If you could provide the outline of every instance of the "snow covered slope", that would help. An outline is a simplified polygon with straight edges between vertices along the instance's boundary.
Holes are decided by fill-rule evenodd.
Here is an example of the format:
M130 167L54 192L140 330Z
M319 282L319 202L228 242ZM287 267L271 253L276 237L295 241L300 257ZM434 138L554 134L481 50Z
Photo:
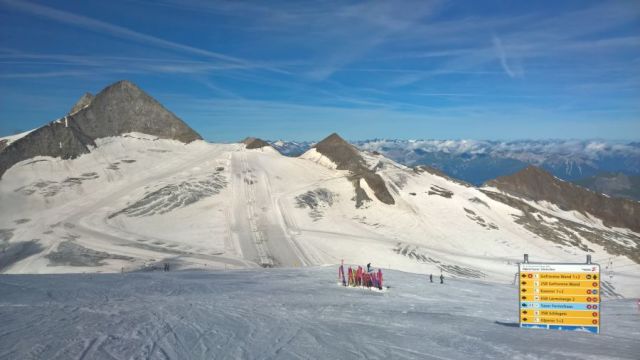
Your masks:
M627 256L638 252L639 235L626 229L608 228L597 219L546 204L517 199L492 188L476 188L448 178L427 168L410 169L378 155L360 153L367 170L383 179L394 204L380 202L366 180L354 176L313 149L299 158L285 157L269 146L248 151L243 144L212 144L197 140L188 144L132 132L123 136L98 139L96 149L75 159L39 157L20 162L8 170L0 182L0 271L7 273L132 272L170 262L174 268L202 268L293 267L346 262L374 265L419 273L443 273L448 276L510 283L523 253L528 253L533 261L583 262L587 253L603 265L606 296L640 296L639 266ZM616 243L615 256L605 244Z
M445 279L445 285L430 284L424 276L385 270L386 282L391 288L385 293L336 286L336 267L326 267L216 272L188 272L111 274L27 275L2 275L0 281L0 359L363 359L636 359L640 349L640 324L634 300L607 300L602 303L602 330L599 334L517 328L516 286L460 279Z

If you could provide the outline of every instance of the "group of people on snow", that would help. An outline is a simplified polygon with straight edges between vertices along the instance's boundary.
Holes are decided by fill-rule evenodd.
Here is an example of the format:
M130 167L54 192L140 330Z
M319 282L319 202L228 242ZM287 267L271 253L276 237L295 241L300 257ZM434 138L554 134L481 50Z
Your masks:
M342 284L344 286L352 286L374 287L382 290L382 272L380 268L376 272L369 262L366 266L366 272L360 265L356 269L349 267L345 273L344 264L343 260L338 270L338 279ZM444 276L441 271L439 278L440 280L440 284L444 284ZM433 284L433 274L429 274L429 281Z
M365 271L360 265L356 269L349 267L347 272L345 273L344 264L341 264L338 271L338 278L343 286L376 288L382 291L383 287L383 279L381 268L376 271L371 267L371 263L368 263Z
M444 284L444 277L442 273L441 272L440 279L440 284ZM429 277L430 282L433 283L433 274L430 274Z

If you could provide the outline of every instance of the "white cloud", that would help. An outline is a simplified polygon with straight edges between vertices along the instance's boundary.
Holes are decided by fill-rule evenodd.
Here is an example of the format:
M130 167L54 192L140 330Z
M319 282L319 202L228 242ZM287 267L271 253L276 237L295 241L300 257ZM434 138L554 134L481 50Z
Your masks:
M522 75L510 67L508 62L507 55L503 47L501 39L498 36L494 35L492 40L496 54L504 71L509 77L514 78L518 77Z

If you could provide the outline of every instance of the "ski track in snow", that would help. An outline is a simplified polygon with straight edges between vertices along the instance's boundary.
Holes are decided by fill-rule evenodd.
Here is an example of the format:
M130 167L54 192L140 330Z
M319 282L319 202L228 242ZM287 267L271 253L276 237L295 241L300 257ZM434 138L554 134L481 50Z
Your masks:
M363 289L349 289L336 285L336 267L291 269L237 270L225 272L186 272L118 274L0 275L0 359L218 359L239 358L262 359L314 358L413 359L602 359L635 359L640 351L640 322L633 300L609 300L602 303L602 333L598 335L583 333L517 328L517 287L469 280L445 279L445 285L429 283L425 276L395 271L385 271L386 291L381 293Z

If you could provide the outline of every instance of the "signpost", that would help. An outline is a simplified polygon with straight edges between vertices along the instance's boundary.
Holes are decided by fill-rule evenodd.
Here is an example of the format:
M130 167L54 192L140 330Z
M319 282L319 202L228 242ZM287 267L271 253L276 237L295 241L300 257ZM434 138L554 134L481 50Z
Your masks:
M600 265L591 263L589 255L586 264L528 263L528 256L525 255L525 262L519 264L519 320L521 328L535 328L580 331L586 331L598 334L600 330L600 301L601 297L600 286Z

